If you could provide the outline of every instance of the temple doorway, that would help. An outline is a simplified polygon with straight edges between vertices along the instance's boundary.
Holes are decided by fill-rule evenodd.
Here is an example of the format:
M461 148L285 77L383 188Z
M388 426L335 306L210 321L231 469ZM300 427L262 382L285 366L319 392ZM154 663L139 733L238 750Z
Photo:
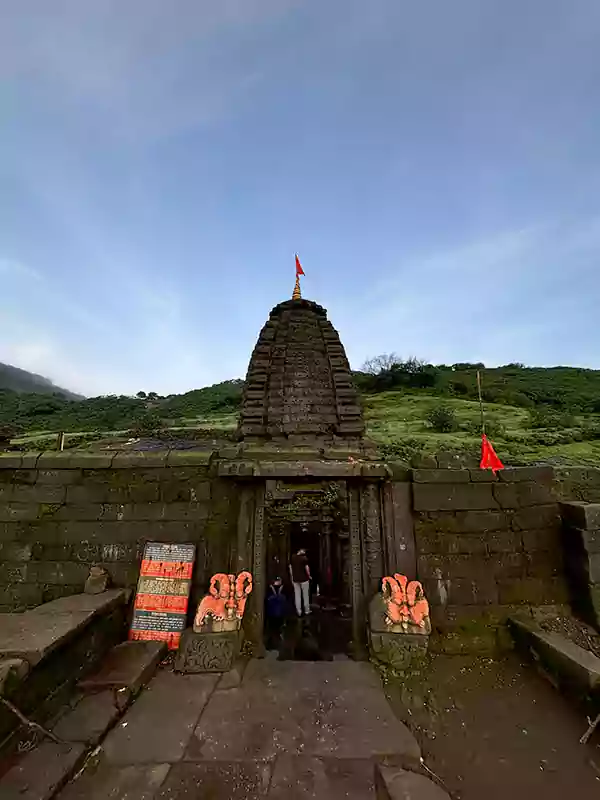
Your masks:
M274 513L267 527L267 593L265 609L265 638L267 649L278 651L279 659L330 660L335 655L349 653L352 633L352 611L350 599L350 559L348 534L340 520L322 513L299 513L290 519L280 518ZM302 616L298 617L293 584L289 567L292 555L305 549L310 573L310 614L306 614L302 603ZM273 620L273 610L277 614L282 607L285 611L283 619ZM272 600L275 592L282 593L284 600Z

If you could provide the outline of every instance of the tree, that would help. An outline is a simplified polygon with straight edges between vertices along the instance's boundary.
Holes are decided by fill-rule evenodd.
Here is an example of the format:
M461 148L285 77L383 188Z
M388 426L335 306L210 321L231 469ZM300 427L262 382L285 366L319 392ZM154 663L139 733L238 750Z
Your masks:
M136 395L137 398L141 400L145 400L147 397L146 392L142 391L139 391Z
M366 360L361 368L361 371L374 376L390 370L397 364L401 363L401 358L395 353L394 352L387 354L383 354L372 357Z

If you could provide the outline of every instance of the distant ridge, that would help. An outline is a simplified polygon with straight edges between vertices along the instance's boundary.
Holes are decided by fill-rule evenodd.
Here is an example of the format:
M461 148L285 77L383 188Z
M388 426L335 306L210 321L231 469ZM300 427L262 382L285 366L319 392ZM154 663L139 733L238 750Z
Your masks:
M69 399L75 400L82 399L82 396L74 393L55 385L47 378L10 365L0 363L0 390L10 390L15 392L24 393L53 394L58 393Z

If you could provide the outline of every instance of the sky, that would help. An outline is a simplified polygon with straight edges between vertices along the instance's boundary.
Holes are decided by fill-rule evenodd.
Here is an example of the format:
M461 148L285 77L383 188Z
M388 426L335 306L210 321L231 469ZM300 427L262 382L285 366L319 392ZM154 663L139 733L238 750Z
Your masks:
M61 386L87 395L180 392L244 375L252 349L271 308L292 295L296 250L304 268L303 295L325 306L355 369L369 356L392 352L437 363L471 361L600 367L600 2L593 0L267 0L0 0L0 361L43 374Z

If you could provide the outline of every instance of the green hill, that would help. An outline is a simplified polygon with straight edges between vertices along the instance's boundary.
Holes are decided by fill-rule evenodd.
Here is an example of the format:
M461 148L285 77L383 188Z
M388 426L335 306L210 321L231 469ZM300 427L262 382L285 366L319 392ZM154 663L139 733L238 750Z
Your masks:
M368 435L379 444L382 454L409 458L416 453L447 451L477 454L480 444L479 405L477 399L477 368L482 370L488 434L507 463L546 461L600 464L600 371L567 367L527 368L517 364L488 369L474 363L436 366L413 360L405 362L387 356L381 362L353 375L362 394ZM144 435L189 437L197 434L216 441L235 430L244 382L235 379L179 395L161 396L141 393L136 397L112 396L75 400L53 393L38 394L0 390L0 426L15 426L12 446L29 447L44 446L57 431L68 432L67 446L86 446L86 442L116 436Z
M66 398L75 399L80 399L80 396L54 385L50 380L44 377L10 365L0 363L0 390L8 390L21 393L53 394L58 393L62 395Z

